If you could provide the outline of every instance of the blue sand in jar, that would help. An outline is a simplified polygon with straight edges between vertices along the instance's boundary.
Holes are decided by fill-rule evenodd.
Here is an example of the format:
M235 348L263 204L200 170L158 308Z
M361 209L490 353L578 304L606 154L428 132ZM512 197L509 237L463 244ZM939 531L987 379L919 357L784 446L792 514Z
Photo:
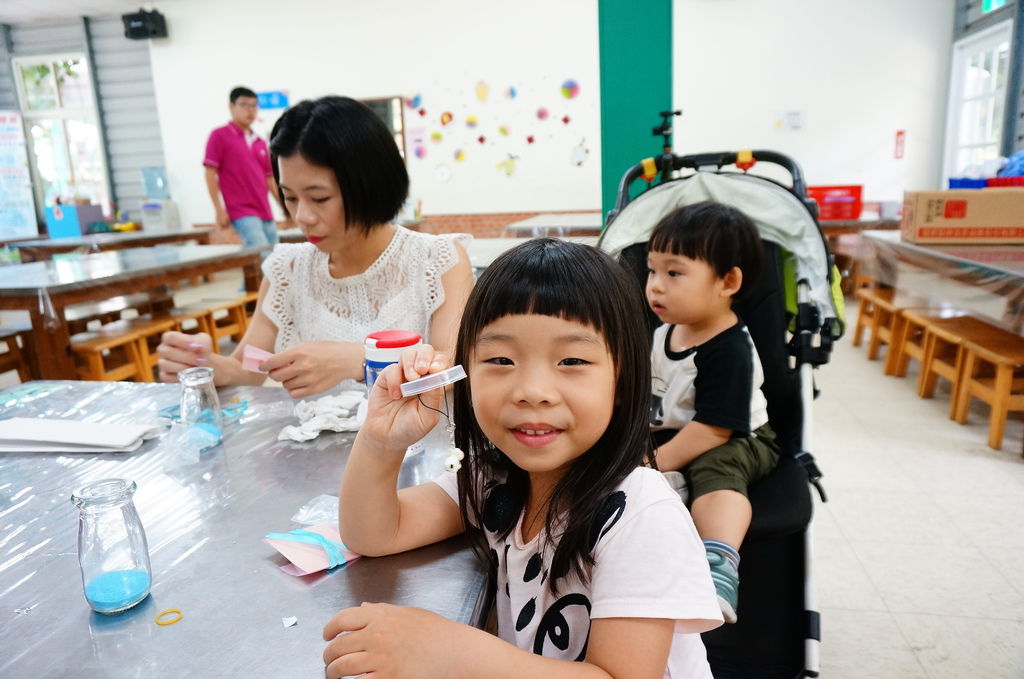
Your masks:
M119 570L101 574L88 583L85 587L85 595L93 608L100 612L116 612L127 608L141 601L148 592L150 585L150 576L147 572L138 570Z

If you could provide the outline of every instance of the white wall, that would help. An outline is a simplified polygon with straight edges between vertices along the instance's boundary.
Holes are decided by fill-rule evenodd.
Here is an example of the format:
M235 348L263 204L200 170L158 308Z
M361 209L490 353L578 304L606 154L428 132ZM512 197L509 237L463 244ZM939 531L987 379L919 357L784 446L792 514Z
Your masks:
M674 4L674 100L685 113L676 126L675 145L677 153L762 148L788 153L800 163L810 184L864 184L864 200L901 200L903 190L939 188L955 0L678 0ZM801 111L805 128L799 132L775 127L780 112ZM896 131L907 130L904 159L894 159Z
M361 3L354 0L251 0L243 4L222 0L166 0L158 7L167 19L169 39L151 41L152 67L171 191L186 223L212 221L213 212L205 187L201 165L205 141L211 129L227 122L227 93L239 83L260 91L287 90L292 101L338 93L357 98L422 95L425 118L406 108L406 129L422 129L427 136L425 158L408 157L413 195L422 198L424 214L592 209L600 207L599 91L597 5L593 0L519 0L511 5L452 0L435 3L382 0ZM580 84L580 96L569 101L560 95L561 83L570 77ZM280 111L263 111L256 128L267 133ZM583 141L590 152L581 166L572 164L573 149ZM518 156L512 176L495 166L511 154ZM476 98L476 83L486 81L491 92L484 103ZM442 128L438 117L448 110L456 119ZM550 117L541 123L535 114L542 105L550 110ZM480 119L476 129L465 127L468 114ZM512 100L503 93L512 84L519 94ZM450 170L450 180L440 181L441 165ZM445 136L439 144L428 138L436 130ZM458 147L467 153L460 163L453 158ZM500 135L498 125L508 126L509 136ZM482 133L487 143L476 142Z

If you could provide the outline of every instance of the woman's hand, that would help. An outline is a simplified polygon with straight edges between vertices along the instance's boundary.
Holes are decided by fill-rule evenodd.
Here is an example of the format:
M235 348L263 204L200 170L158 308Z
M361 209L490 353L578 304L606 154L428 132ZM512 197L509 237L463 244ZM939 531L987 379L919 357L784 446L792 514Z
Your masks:
M179 372L188 368L207 365L212 351L212 339L207 333L189 334L173 331L163 333L160 344L156 349L160 357L158 363L160 380L167 382L177 382Z
M281 383L293 398L301 398L320 393L336 385L345 379L357 379L361 376L364 357L364 350L361 344L334 342L311 342L299 344L274 355L263 362L262 366L268 373L271 378Z
M328 679L360 675L366 673L391 679L452 676L459 648L459 640L467 630L461 625L426 610L378 603L365 603L360 606L342 610L324 626L323 639L329 642L323 654Z
M424 345L404 351L398 364L387 366L378 376L369 394L366 420L360 428L360 438L383 450L404 450L427 435L439 421L443 391L439 389L406 398L401 395L400 384L449 367L444 355L435 353L431 346Z

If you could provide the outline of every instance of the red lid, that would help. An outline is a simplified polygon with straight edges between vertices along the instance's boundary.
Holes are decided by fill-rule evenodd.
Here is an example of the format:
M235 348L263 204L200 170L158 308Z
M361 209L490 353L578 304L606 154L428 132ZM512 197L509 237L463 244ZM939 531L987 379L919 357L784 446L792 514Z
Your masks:
M419 334L410 331L398 330L388 330L372 333L367 336L366 340L374 340L374 346L379 349L392 348L398 348L412 346L420 342L422 338Z

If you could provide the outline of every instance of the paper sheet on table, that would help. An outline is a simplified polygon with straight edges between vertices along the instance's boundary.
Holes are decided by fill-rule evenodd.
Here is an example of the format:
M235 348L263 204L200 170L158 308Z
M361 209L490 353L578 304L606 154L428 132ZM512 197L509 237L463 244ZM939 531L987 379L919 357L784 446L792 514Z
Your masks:
M145 424L112 424L48 418L12 418L0 421L0 452L72 452L89 453L112 452L129 452L138 448L144 440L155 436L161 429L161 425Z
M263 540L273 547L291 562L281 567L283 571L291 575L302 576L326 570L329 565L329 560L322 547L305 543L289 540L269 538ZM324 523L304 528L305 530L319 534L331 541L341 544L341 539L336 525L329 523ZM342 549L347 564L361 556L346 549Z

